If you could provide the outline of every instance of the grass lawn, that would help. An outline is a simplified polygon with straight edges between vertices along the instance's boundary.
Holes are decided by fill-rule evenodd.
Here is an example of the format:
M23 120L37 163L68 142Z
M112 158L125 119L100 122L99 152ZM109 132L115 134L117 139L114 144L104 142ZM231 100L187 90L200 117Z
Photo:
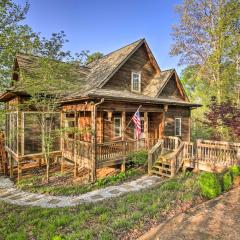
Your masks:
M127 171L119 173L113 172L110 176L102 177L94 183L85 183L87 179L83 180L82 178L78 179L73 179L73 170L67 171L62 174L60 171L60 165L56 164L50 168L50 181L51 182L47 183L42 180L45 178L45 168L41 168L33 169L33 172L23 177L21 181L17 183L17 187L22 190L35 193L44 193L54 195L77 195L81 194L101 188L113 185L117 185L123 182L130 181L135 179L145 174L147 169L146 164L147 164L148 152L143 150L128 154L128 162L126 166ZM102 168L97 171L97 175L101 175L100 171L106 171ZM106 170L108 173L109 168Z
M168 217L185 210L198 202L204 201L200 196L198 188L196 184L196 174L183 174L150 189L133 193L129 193L123 196L105 201L92 204L81 205L77 207L56 209L48 209L33 207L25 207L15 206L0 202L0 240L50 239L56 240L67 239L133 239L139 236L155 224L162 222Z
M23 178L18 184L17 182L17 187L22 190L35 193L45 193L53 195L66 195L64 196L73 195L77 195L81 194L101 188L113 185L121 184L120 183L133 180L145 174L145 170L141 168L136 168L128 170L124 173L120 173L100 179L93 183L82 184L78 182L74 182L74 179L71 172L67 172L62 174L59 172L55 172L51 173L50 178L50 183L45 183L41 181L45 177L44 173L29 177Z

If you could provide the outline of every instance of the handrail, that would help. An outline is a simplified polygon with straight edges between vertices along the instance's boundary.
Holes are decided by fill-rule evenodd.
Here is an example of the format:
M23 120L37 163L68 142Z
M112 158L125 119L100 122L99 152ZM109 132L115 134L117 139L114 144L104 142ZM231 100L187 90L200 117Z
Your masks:
M171 176L174 176L177 172L178 174L178 172L182 166L184 162L184 142L181 141L180 145L176 151L175 150L174 155L171 159Z
M148 155L148 173L150 174L151 171L154 164L160 156L161 155L164 143L164 139L163 141L162 139L158 141L152 148L149 152Z

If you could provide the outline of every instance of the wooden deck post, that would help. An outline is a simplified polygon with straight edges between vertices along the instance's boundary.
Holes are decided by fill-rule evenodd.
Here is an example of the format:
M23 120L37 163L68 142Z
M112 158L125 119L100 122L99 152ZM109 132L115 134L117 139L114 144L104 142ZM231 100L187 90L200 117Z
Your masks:
M148 132L148 125L149 127L148 120L148 112L144 112L144 135L146 142L145 141L145 146L148 150L150 146Z
M75 132L74 136L74 140L75 140L73 144L74 144L74 150L73 154L74 162L74 178L76 178L78 174L78 170L77 155L77 146L76 142L77 140L77 136ZM76 110L74 115L75 117L75 128L79 127L78 126L78 114Z
M92 179L91 179L94 183L96 179L96 107L94 104L91 112L91 120L92 132L92 136L91 140L92 144Z
M165 128L166 114L166 113L168 110L168 105L164 105L164 111L162 113L162 117L161 130L161 134L160 138L162 138L164 136Z
M13 158L11 154L9 154L9 158L10 168L10 178L13 178L13 165L14 163Z
M74 153L73 159L74 157L74 178L76 178L78 174L78 170L77 155L77 145L75 140L74 145L74 151L73 155Z
M63 174L65 170L65 160L63 156L61 158L61 173Z
M21 180L22 174L22 166L21 159L18 159L18 180L17 178L18 182Z
M123 161L121 165L121 172L125 172L126 168L126 112L124 112L126 111L122 112L122 134L121 132L122 136L123 144L122 146L123 150Z
M121 126L122 130L121 134L122 136L122 140L125 141L126 139L126 128L125 130L126 126L126 112L122 112L122 128Z

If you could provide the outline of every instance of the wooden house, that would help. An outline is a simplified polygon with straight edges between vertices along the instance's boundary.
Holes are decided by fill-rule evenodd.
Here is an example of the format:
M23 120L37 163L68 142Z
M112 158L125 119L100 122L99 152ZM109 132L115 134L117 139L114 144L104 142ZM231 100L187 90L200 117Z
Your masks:
M90 170L92 180L96 180L96 169L106 166L122 165L123 171L127 153L141 149L150 149L161 139L165 136L176 136L185 141L190 141L191 109L198 107L198 104L191 103L177 74L174 69L162 70L156 61L147 43L143 38L135 42L123 47L104 56L79 69L77 73L83 79L81 91L73 91L60 99L61 109L56 115L55 128L66 127L88 128L92 130L81 135L69 134L59 137L54 143L53 154L60 156L75 165L75 175L84 168ZM10 157L10 169L17 164L19 176L23 164L27 161L31 161L42 158L41 135L41 130L32 116L37 113L19 110L15 107L14 103L22 101L23 95L12 88L1 95L0 100L6 103L7 114L6 123L6 149ZM17 72L30 67L35 58L28 55L21 54L16 56L14 68ZM138 108L141 116L141 139L135 139L135 131L131 119ZM15 73L12 79L20 81L20 75ZM18 131L20 126L23 131ZM8 137L11 131L11 138Z

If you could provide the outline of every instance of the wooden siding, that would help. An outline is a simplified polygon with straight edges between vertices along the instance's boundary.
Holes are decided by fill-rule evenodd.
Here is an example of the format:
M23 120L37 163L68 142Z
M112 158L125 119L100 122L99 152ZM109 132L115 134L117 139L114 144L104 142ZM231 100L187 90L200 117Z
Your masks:
M143 44L129 59L115 74L103 87L104 88L116 90L123 90L125 89L131 91L131 72L133 71L137 71L141 72L141 91L143 91L147 85L148 85L150 80L155 76L157 72L150 60L144 45Z
M182 100L186 99L182 95L176 82L176 78L175 74L173 74L164 88L160 94L159 97L165 97L169 98L167 97L178 99L182 99Z
M172 107L170 106L167 111L165 117L166 115L165 122L165 126L164 135L167 136L174 136L175 134L175 118L181 118L182 126L182 134L181 139L185 141L190 141L190 109L188 108L173 106Z

